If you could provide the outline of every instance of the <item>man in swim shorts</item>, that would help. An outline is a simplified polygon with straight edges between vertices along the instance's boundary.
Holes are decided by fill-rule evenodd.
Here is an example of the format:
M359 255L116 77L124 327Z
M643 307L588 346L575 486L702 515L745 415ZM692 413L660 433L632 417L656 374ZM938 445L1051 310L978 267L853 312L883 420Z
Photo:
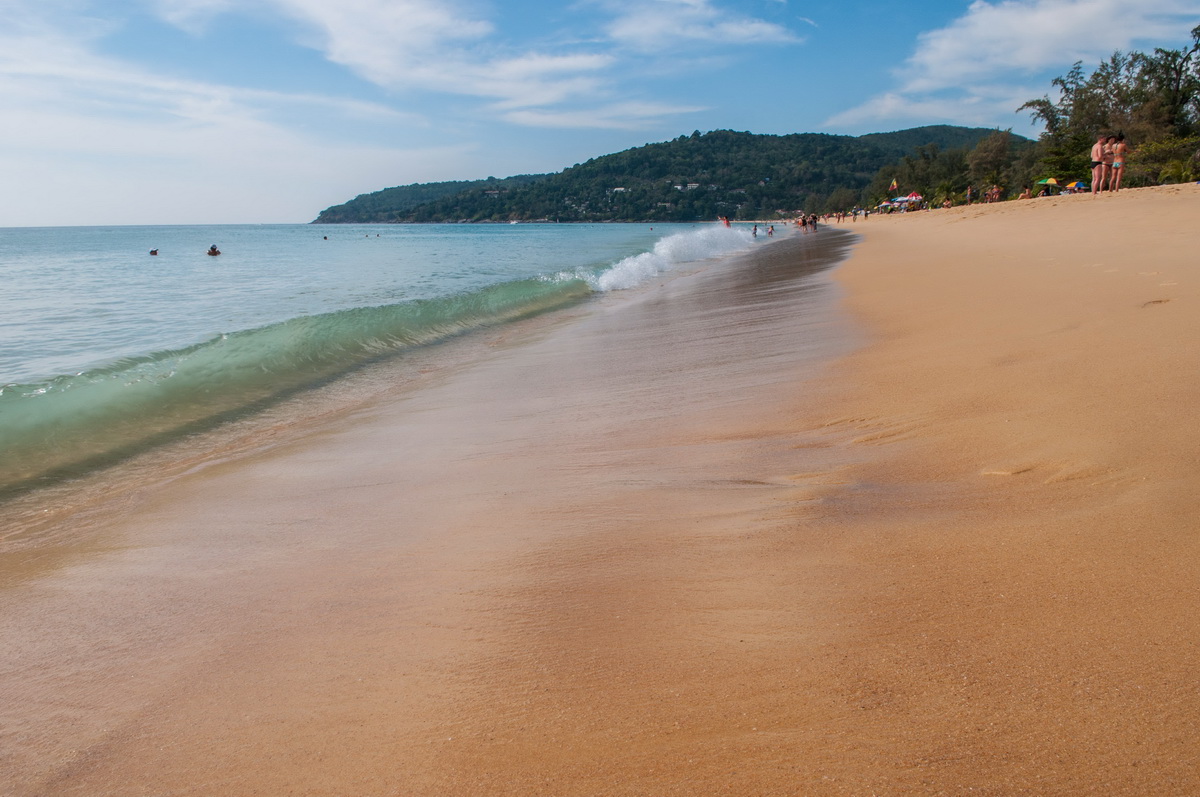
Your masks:
M1092 192L1095 197L1102 189L1106 173L1104 161L1104 153L1106 148L1107 136L1103 134L1100 134L1091 149L1090 155L1092 172Z

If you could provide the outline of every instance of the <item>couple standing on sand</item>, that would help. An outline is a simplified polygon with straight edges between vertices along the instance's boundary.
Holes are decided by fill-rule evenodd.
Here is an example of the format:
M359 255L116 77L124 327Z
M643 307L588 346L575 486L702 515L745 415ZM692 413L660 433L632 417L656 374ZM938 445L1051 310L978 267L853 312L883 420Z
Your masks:
M1092 182L1092 192L1094 196L1106 188L1114 193L1120 189L1128 148L1123 134L1111 135L1100 134L1091 150Z

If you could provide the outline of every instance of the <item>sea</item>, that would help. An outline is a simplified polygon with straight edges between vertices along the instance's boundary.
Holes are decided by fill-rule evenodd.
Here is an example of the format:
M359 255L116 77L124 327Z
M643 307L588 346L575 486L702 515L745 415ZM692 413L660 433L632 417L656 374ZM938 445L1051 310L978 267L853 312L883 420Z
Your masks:
M491 225L307 225L153 226L0 228L0 501L81 478L151 450L264 410L377 363L417 356L451 340L585 303L614 292L635 290L682 269L694 269L763 244L748 225L542 224Z

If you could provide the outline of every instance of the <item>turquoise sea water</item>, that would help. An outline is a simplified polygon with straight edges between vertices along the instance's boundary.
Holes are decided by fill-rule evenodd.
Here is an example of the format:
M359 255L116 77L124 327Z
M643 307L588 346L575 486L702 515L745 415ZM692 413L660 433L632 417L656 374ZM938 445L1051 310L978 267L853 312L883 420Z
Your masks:
M328 381L366 363L392 357L469 332L585 301L599 292L630 288L683 265L748 249L755 244L748 230L714 225L521 225L274 225L0 229L0 494L83 472L119 452ZM218 258L204 254L214 244L223 252Z

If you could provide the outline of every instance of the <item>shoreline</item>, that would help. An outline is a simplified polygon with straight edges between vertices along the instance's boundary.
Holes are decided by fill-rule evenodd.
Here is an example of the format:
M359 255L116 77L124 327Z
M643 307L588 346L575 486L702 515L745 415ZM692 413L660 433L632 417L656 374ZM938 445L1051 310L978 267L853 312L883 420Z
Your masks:
M0 630L12 644L0 656L0 690L13 697L1 733L4 769L20 778L16 793L120 793L139 784L164 792L345 791L357 771L373 779L358 793L444 793L435 780L453 775L438 762L457 753L449 738L481 738L479 726L505 701L479 678L486 670L520 681L534 672L512 662L511 631L554 625L561 606L541 608L528 589L592 571L597 563L575 558L579 546L596 546L609 562L656 540L644 530L680 522L666 507L720 530L711 513L756 507L759 491L790 490L791 484L728 476L730 456L756 471L761 440L745 441L741 428L777 403L753 400L788 388L813 364L831 357L829 280L796 280L822 261L812 250L820 241L780 240L739 262L674 279L621 301L600 302L585 311L487 335L488 357L435 379L426 389L364 406L310 434L238 460L214 463L149 491L99 530L91 549L0 595ZM541 562L553 563L550 582L534 572ZM832 235L820 242L845 247L851 236Z
M859 238L848 259L798 292L786 275L805 255L784 237L770 246L788 257L725 282L675 282L560 331L495 342L504 355L423 395L365 409L308 439L177 482L140 506L109 543L116 567L82 564L69 573L74 593L39 592L24 609L55 624L26 639L20 667L67 651L66 664L27 683L47 719L72 729L72 748L7 722L9 737L23 740L24 793L101 794L139 786L166 793L555 794L1180 794L1200 789L1197 584L1200 550L1192 410L1198 390L1200 274L1194 260L1200 187L1184 186L874 217L844 230ZM94 660L88 639L101 640L107 662L148 658L132 682ZM69 598L70 618L42 611Z

